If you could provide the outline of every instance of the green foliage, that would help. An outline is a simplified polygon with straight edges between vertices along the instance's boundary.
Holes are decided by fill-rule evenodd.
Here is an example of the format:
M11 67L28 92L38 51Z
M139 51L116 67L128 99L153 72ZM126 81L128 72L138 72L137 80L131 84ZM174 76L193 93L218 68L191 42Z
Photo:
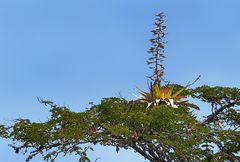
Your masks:
M80 156L80 161L91 161L87 157L87 150L91 149L90 144L97 144L115 146L117 151L121 148L134 150L150 161L160 160L189 161L220 160L235 160L240 158L236 155L239 151L239 119L239 111L232 108L228 108L225 113L220 115L222 118L206 123L203 121L198 121L190 109L186 107L172 108L171 106L163 105L152 107L147 109L143 103L136 101L129 101L119 98L106 98L99 104L91 107L83 112L71 112L67 107L60 107L51 103L46 105L50 106L51 118L47 121L43 123L39 123L31 122L26 119L17 119L11 130L10 137L15 141L19 142L12 145L17 153L21 150L31 151L27 161L36 155L42 154L45 160L53 161L61 152L64 155L73 153ZM200 94L200 87L191 91ZM213 149L219 146L218 152ZM21 143L23 145L16 146Z
M7 130L8 130L4 125L0 125L0 137L5 138L9 137L8 136L8 134Z
M219 105L227 103L235 102L238 104L240 104L240 91L238 88L220 87L221 86L212 87L205 85L200 87L199 87L190 91L190 94L192 94L192 97L200 99L205 102L211 103Z

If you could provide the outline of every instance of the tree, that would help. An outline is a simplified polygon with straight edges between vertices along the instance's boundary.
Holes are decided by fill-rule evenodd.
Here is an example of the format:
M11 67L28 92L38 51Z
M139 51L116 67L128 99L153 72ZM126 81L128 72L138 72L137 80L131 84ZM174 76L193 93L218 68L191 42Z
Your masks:
M91 162L87 155L87 151L92 149L89 144L96 144L114 146L117 152L121 149L131 149L138 153L151 162L163 162L170 161L181 162L190 161L194 162L203 161L227 161L231 162L240 161L239 152L240 154L240 116L239 112L240 98L240 89L236 88L220 87L212 87L205 85L195 88L190 88L190 84L183 86L164 81L164 70L163 61L165 57L164 52L165 25L164 14L160 13L156 19L155 28L152 32L154 37L151 40L152 46L148 52L152 55L147 62L153 70L153 75L149 76L150 80L149 89L148 93L139 89L140 97L136 100L129 101L123 98L106 98L102 100L100 104L93 105L88 109L82 112L72 112L69 108L56 105L51 101L40 100L41 103L49 107L51 113L51 117L48 121L40 123L32 122L28 119L16 119L13 125L9 129L2 125L0 128L1 136L5 138L9 138L13 140L12 148L18 153L22 150L28 155L26 161L30 161L35 156L39 154L42 155L44 160L53 162L59 155L76 154L80 157L79 162ZM209 103L209 107L212 111L204 120L199 121L194 113L192 108L200 110L198 106L182 99L189 97Z

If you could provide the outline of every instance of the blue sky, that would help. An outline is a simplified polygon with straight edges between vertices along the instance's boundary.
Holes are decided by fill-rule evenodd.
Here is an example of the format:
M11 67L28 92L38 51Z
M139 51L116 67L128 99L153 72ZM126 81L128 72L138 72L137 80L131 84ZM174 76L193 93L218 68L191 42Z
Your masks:
M172 82L185 85L189 81L193 80L201 73L201 78L194 86L206 84L236 87L240 87L240 80L238 63L240 59L240 0L201 0L196 1L188 0L100 0L90 0L86 1L76 0L65 1L61 0L0 0L0 100L1 108L0 121L7 124L17 117L28 118L34 121L45 121L49 116L47 109L38 103L37 97L50 99L61 105L69 106L74 111L83 111L92 100L95 104L105 97L118 96L120 92L124 98L132 98L135 86L146 88L146 77L150 72L145 64L148 57L147 51L150 45L149 41L154 21L154 15L162 11L166 13L168 30L167 58L165 63L166 71L166 78ZM146 161L135 153L122 150L118 155L113 148L105 148L97 146L96 151L89 154L94 158L101 157L100 162L119 162L128 161L135 162ZM0 139L0 161L9 162L24 161L24 155L16 155L7 145L8 141ZM77 161L75 156L70 156L64 159L60 158L56 162ZM203 106L198 114L201 115L208 111L208 107ZM33 162L42 162L40 157L33 160Z

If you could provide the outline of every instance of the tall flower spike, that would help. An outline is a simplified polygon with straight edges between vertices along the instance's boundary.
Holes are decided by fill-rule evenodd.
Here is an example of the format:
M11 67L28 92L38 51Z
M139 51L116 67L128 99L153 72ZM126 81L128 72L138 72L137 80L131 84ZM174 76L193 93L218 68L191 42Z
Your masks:
M165 21L165 16L163 12L159 13L161 14L156 15L157 17L155 20L154 29L155 27L155 29L151 31L153 35L153 37L151 40L150 38L151 46L148 52L151 55L147 62L147 65L148 63L150 69L153 70L153 74L148 77L153 81L153 85L159 85L157 86L161 87L161 81L165 80L164 79L164 71L165 69L163 64L165 57L166 59L165 52L165 46L166 42L164 41L165 37L168 34L164 31L166 30L166 26L164 25Z

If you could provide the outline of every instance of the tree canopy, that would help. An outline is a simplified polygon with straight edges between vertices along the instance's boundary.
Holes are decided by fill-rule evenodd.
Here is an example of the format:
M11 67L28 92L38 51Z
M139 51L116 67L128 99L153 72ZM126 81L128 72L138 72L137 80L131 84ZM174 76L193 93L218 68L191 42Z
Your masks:
M99 144L105 146L111 146L115 147L117 152L121 149L131 149L138 153L151 162L162 162L173 161L177 162L220 161L227 161L231 162L240 161L239 153L240 153L240 89L219 86L213 87L206 85L194 88L190 87L191 83L185 86L170 83L164 79L164 70L163 61L165 57L165 34L164 13L159 13L156 18L155 28L152 32L154 37L151 40L152 46L149 51L151 55L148 61L153 73L150 77L149 90L146 92L139 88L140 97L136 100L130 100L115 97L109 98L105 98L98 104L94 105L82 112L73 112L68 107L56 105L51 101L40 100L40 102L49 108L51 116L46 122L32 122L28 119L19 118L15 120L14 124L9 127L0 124L0 137L14 140L10 146L14 149L16 153L22 152L27 155L26 161L30 161L35 155L42 155L44 160L53 162L60 155L74 154L79 155L79 162L91 162L86 152L92 149L92 144ZM201 111L201 107L187 101L190 98L207 103L212 112L202 120L198 119L193 110Z

